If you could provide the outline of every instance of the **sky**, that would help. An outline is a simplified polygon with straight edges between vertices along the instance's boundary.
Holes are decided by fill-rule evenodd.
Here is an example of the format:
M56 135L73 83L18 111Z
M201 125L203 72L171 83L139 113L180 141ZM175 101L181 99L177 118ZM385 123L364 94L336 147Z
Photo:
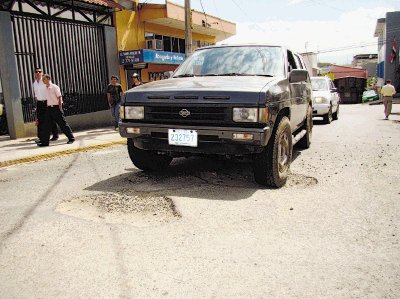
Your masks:
M377 39L374 35L377 19L384 18L387 12L394 11L400 11L400 0L269 0L191 0L191 8L236 23L236 35L229 38L221 43L263 43L284 45L297 52L318 52L318 61L322 62L342 64L351 64L354 55L361 54L370 54L377 53ZM166 3L161 0L145 0L140 2L155 3ZM185 0L168 0L183 6Z

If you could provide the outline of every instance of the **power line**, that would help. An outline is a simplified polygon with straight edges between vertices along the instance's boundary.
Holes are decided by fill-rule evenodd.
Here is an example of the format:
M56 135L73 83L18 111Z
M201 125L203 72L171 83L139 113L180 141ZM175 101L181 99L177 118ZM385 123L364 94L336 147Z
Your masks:
M205 19L205 25L207 26L208 23L206 14L202 3L202 0L200 0L201 7L203 11Z
M368 42L350 45L341 47L328 49L315 51L316 52L311 51L314 53L319 54L334 52L337 52L366 47L373 46L391 45L393 42L393 40L388 40L390 41L384 40L377 42Z
M265 31L262 27L257 24L259 23L254 22L251 17L250 18L246 11L239 6L236 2L237 1L233 0L231 1L242 11L244 15L246 15L247 18L261 30L261 31L265 32Z
M222 23L224 22L220 21L221 28L224 34L225 40L227 37L227 36ZM213 0L213 2L217 15L218 16L219 16L219 12L216 5L215 0Z
M324 6L329 8L343 12L347 12L346 11L337 7L333 6L323 3L320 2L315 0L309 0L317 4L318 5Z

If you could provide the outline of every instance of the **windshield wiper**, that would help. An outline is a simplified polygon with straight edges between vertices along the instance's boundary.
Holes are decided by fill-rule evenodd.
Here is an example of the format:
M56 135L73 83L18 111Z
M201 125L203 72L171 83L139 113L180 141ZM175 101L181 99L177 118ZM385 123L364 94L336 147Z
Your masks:
M248 76L251 74L241 73L237 73L233 72L231 73L227 73L219 74L219 76Z
M274 77L273 75L265 74L256 74L240 73L236 73L232 72L234 73L227 73L217 75L219 76L259 76L270 77Z
M253 76L257 76L270 77L276 77L274 75L266 74L256 74Z
M194 77L194 75L192 74L182 74L180 75L174 76L174 78L187 77Z

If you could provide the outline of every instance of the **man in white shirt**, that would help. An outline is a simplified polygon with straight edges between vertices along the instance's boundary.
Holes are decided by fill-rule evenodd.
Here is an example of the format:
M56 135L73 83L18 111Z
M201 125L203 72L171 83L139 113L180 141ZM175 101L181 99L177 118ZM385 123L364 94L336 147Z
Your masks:
M62 102L62 95L59 87L51 82L51 78L49 74L44 74L42 79L45 86L45 97L47 101L46 122L47 126L46 135L44 139L37 145L41 147L49 145L49 137L50 135L49 126L52 122L56 122L62 131L68 138L67 144L72 144L75 140L74 136L70 127L66 121L63 113Z
M37 133L38 139L34 142L41 143L46 137L46 130L45 126L47 106L45 97L45 93L46 87L42 80L42 70L38 66L35 70L35 80L32 86L33 90L34 98L36 104L37 122ZM49 140L54 141L58 139L58 131L56 123L52 122L51 126L51 130L53 137Z
M392 107L392 103L393 97L396 93L396 91L393 85L391 85L391 80L387 80L385 85L381 88L381 95L383 96L384 110L385 115L385 119L388 120L388 117L391 113Z

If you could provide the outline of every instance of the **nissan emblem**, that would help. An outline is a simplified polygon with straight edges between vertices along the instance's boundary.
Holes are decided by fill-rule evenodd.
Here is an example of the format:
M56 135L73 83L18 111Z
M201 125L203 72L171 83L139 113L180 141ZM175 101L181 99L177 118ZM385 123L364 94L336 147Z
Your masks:
M179 115L183 117L184 118L188 117L191 113L190 112L190 111L186 109L182 109L179 113Z

